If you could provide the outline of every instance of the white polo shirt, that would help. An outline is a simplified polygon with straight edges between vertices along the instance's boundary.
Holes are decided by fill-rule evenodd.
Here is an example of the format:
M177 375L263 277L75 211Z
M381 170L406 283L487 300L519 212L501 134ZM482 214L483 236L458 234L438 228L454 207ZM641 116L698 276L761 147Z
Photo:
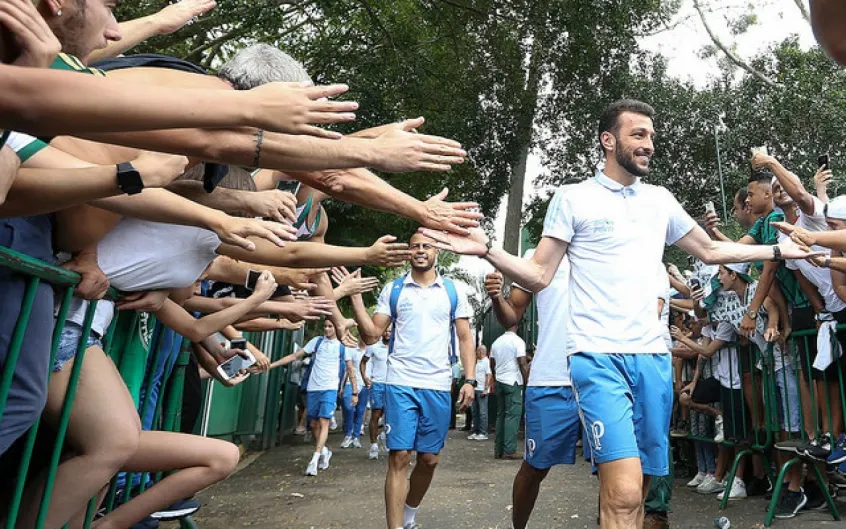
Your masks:
M538 319L538 335L537 344L529 375L528 386L571 386L566 350L566 341L567 331L564 323L568 318L569 299L568 295L570 266L568 258L564 256L552 280L548 286L536 294L536 300ZM529 258L534 252L533 250L524 257Z
M388 356L386 383L422 389L450 391L452 375L449 353L451 342L450 330L452 326L450 320L451 304L441 276L431 285L425 288L416 283L409 273L404 280L404 286L397 302L397 318L394 322L394 349ZM384 286L378 299L376 313L391 316L390 299L393 282ZM464 293L457 290L458 301L455 315L456 319L468 319L472 317L472 310Z
M368 364L371 368L371 374L370 378L373 383L384 383L386 379L387 367L388 345L381 341L367 347L365 354L369 359Z
M486 356L481 359L477 359L475 373L477 384L476 391L484 391L486 387L486 377L492 374L490 359Z
M738 338L733 326L728 322L723 321L716 324L709 324L703 327L702 334L712 340L719 340L731 344L720 349L713 355L711 364L714 378L715 376L723 387L730 389L740 389L742 380L739 371L739 361L736 349L734 345Z
M550 204L545 221L543 236L555 238L569 243L568 254L571 266L567 350L570 354L578 352L605 353L666 353L668 349L663 338L663 330L657 314L657 294L661 287L656 271L661 262L665 246L674 244L697 225L668 190L662 187L642 183L639 178L632 186L623 186L599 172L596 177L571 187L564 192L558 191Z
M846 309L846 303L837 294L833 286L830 269L814 266L806 260L785 260L785 266L791 270L799 270L801 274L816 286L825 303L826 310L833 313ZM800 210L796 225L812 232L828 231L824 213L825 205L818 197L813 197L814 211L812 215L807 215ZM831 249L819 246L813 246L811 250L825 252L827 256L831 254ZM787 239L786 235L779 233L779 242Z
M341 342L323 337L318 350L314 351L322 337L314 337L303 348L306 354L312 358L312 366L307 388L307 391L315 391L338 390L340 385L340 366ZM344 361L353 360L353 349L345 346L345 354Z
M504 384L508 386L519 385L523 385L523 379L517 359L526 356L526 349L525 342L518 336L515 333L506 331L505 333L495 340L491 346L491 356L495 362L494 366L496 381Z

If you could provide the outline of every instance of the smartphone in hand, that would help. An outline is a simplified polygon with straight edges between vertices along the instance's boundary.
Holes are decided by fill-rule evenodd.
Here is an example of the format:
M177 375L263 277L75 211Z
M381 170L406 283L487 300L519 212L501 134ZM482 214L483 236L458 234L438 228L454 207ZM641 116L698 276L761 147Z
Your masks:
M824 170L829 170L830 168L830 162L829 155L827 154L823 154L818 157L818 167Z
M230 358L218 366L217 369L218 374L225 380L229 380L239 375L242 371L247 369L256 363L254 356L248 351L246 350L242 353L240 353ZM236 342L233 339L233 344Z

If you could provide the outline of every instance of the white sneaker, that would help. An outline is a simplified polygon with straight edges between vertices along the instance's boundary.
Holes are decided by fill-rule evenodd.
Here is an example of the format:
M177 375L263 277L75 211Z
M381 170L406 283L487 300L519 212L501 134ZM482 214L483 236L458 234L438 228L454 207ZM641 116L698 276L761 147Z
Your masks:
M475 439L475 440L480 441L484 441L488 440L488 436L484 434L478 434Z
M477 440L477 434L473 433L472 433L467 436L467 440Z
M324 470L328 469L330 461L333 455L331 451L327 450L324 455L322 454L319 459L319 469Z
M381 432L378 436L377 439L378 445L379 443L379 448L382 453L388 453L389 451L386 444L386 436L385 432Z
M355 448L362 448L362 447L361 443L358 437L354 437L356 438L352 438L352 447Z
M373 443L369 449L368 458L371 460L378 460L379 454L379 449L378 444Z
M308 465L306 470L305 471L305 475L310 476L316 476L318 473L318 462L314 461L311 461Z
M721 492L725 490L725 483L719 481L712 475L706 475L701 484L696 487L696 492L700 494L711 494Z
M338 427L338 425L336 420L334 416L332 416L330 422L330 431L336 431Z
M345 449L351 447L353 441L351 436L345 436L340 446L340 447Z
M720 415L715 418L715 434L714 441L717 443L721 443L725 440L724 433L723 420L723 416Z
M738 478L735 478L733 484L729 493L729 500L742 499L747 497L746 487L744 482ZM717 500L722 501L725 494L725 490L717 496Z
M703 472L699 471L696 475L691 481L687 483L686 487L694 488L698 487L705 479L707 475Z

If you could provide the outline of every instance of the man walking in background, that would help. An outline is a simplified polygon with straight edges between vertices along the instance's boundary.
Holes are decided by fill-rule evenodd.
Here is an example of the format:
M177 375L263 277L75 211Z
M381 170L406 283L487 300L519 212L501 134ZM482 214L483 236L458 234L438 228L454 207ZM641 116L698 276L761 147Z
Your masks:
M523 381L528 378L528 365L526 359L526 348L525 343L516 333L518 325L513 325L491 345L493 364L493 369L496 381L495 391L497 406L496 434L495 439L494 455L496 459L508 459L518 460L522 457L516 453L517 447L517 435L519 427L523 401Z

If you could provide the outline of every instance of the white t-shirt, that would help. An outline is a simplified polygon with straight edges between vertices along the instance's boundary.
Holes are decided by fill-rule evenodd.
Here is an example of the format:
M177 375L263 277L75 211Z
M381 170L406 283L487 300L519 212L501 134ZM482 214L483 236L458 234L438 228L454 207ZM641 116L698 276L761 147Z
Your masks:
M526 349L525 342L515 333L507 331L493 342L491 346L491 356L494 360L495 364L495 374L497 382L510 386L515 384L522 385L523 381L517 358L526 357Z
M98 264L114 288L126 292L134 292L189 287L198 280L215 257L220 241L215 233L201 228L153 222L131 218L123 218L98 244ZM103 300L98 303L92 329L102 336L110 325L114 310L112 302ZM82 326L88 302L78 298L73 298L68 313L68 320Z
M642 183L639 178L635 184L625 187L599 172L596 177L570 187L564 192L558 191L550 204L545 220L543 236L555 238L569 243L568 254L571 266L567 349L570 354L580 352L605 353L667 353L663 329L656 315L656 293L662 289L656 270L662 261L665 245L674 244L697 225L668 190L662 187Z
M713 323L703 328L703 334L710 337L713 340L721 340L730 345L720 348L711 358L717 361L715 362L713 374L723 387L731 389L740 389L742 381L739 370L739 360L736 348L733 344L737 341L738 337L733 326L727 322L719 322L714 330Z
M397 319L394 323L394 349L388 357L386 383L422 389L450 391L452 376L449 351L451 346L450 330L452 326L450 320L451 304L441 276L431 285L425 288L416 283L408 273L397 303ZM393 282L384 286L378 299L376 313L391 316L390 299ZM468 319L472 317L472 310L464 293L457 291L458 301L455 315L456 319Z
M716 340L720 340L729 344L733 343L738 338L731 324L727 322L720 322L715 325L710 323L702 328L702 336L712 341ZM700 374L700 379L703 379L718 376L720 370L720 366L722 356L728 354L727 351L731 347L723 347L716 352L706 361Z
M548 286L536 294L536 300L538 316L538 332L537 345L529 374L528 386L571 386L566 349L566 322L568 318L569 300L568 296L570 264L566 255L562 260L553 278Z
M663 330L662 337L668 349L672 349L672 338L669 330L670 316L670 310L671 288L669 278L662 264L659 271L659 281L661 286L658 292L658 298L663 300L662 309L659 318Z
M360 364L361 360L365 354L364 350L357 348L346 348L347 352L352 349L352 359L357 385L358 391L361 391L364 386L364 382L361 375ZM366 369L367 373L371 373L371 364L368 362ZM350 381L347 379L347 385L350 385Z
M312 357L312 367L308 382L307 391L315 391L338 390L340 385L340 364L341 342L337 340L331 340L324 337L321 342L318 351L314 351L322 337L314 337L307 343L303 349L307 355ZM345 348L344 361L353 360L353 353L352 348Z
M372 369L370 377L373 383L385 383L387 370L388 345L381 340L376 343L367 347L365 354L370 360L368 362L368 369Z
M816 286L825 303L826 310L833 313L846 309L846 303L837 294L833 286L830 269L814 266L806 260L785 260L785 266L791 270L799 270L810 282ZM829 231L825 220L824 211L825 205L818 197L813 197L814 211L812 215L806 215L800 209L796 225L812 232ZM813 246L811 250L824 252L830 256L831 249L819 246ZM788 238L785 234L779 233L779 242Z
M486 388L486 377L493 374L492 373L489 357L485 357L481 359L477 359L475 374L477 384L476 391L484 391Z

